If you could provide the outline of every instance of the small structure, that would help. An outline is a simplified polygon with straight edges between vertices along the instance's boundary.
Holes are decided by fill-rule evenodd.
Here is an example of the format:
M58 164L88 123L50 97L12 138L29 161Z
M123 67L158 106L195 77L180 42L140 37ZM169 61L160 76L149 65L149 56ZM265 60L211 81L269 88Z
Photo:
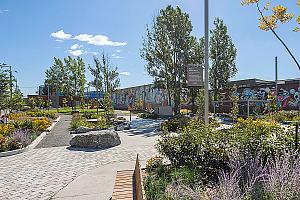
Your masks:
M127 170L117 171L116 180L115 178L115 183L111 200L133 200L131 199L138 200L144 200L145 198L144 190L143 185L143 177L141 169L138 154L137 156L134 170Z

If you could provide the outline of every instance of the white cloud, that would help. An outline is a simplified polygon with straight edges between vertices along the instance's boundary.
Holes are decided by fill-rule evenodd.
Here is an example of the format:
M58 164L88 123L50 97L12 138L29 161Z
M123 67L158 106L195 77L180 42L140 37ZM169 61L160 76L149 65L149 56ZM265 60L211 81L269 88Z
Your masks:
M133 75L129 72L128 72L124 71L126 72L122 72L118 73L121 75L129 76Z
M97 46L124 46L128 43L124 42L120 42L110 41L108 37L107 36L99 35L95 35L95 36L87 34L81 34L76 36L72 39L75 39L84 42L88 42L86 43L91 44Z
M87 54L94 55L98 55L98 53L96 52L89 51L85 51L80 49L76 49L72 50L73 49L67 51L67 52L74 56L79 56Z
M6 9L4 10L0 10L0 14L5 14L3 13L10 11Z
M120 50L116 50L117 53L120 53L122 51Z
M64 30L59 30L59 31L52 33L51 32L51 36L57 39L57 41L74 39L82 42L86 42L89 44L91 44L97 46L124 46L128 44L125 42L118 42L109 40L109 39L107 36L101 35L80 34L73 37L72 36L71 34L68 34L63 31Z
M83 45L75 44L71 46L70 49L73 50L80 49L82 46Z
M119 59L124 58L120 56L115 54L112 54L112 58L115 59Z
M68 40L72 38L72 35L70 34L64 33L64 32L63 30L59 30L59 31L52 33L51 32L51 36L59 40Z
M70 50L68 51L71 55L75 56L79 56L87 53L81 50Z

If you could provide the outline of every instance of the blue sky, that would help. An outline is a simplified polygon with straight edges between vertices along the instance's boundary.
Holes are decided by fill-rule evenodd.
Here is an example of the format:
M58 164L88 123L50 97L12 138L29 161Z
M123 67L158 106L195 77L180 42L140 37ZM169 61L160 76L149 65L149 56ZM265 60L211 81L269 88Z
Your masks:
M43 83L45 70L52 65L54 56L62 58L72 54L76 55L81 54L87 64L93 64L92 57L94 53L103 51L111 57L111 62L120 70L121 87L134 86L152 82L151 77L147 76L144 67L145 63L140 57L140 49L142 45L142 39L145 34L145 28L160 11L168 5L179 6L189 14L194 28L192 34L197 37L203 36L204 32L203 20L203 0L105 0L11 0L0 0L0 61L12 65L18 71L16 75L23 94L34 93L38 85ZM239 0L210 0L210 27L213 27L213 18L220 17L227 24L230 34L237 49L237 63L238 73L233 79L258 78L270 80L274 78L274 57L279 56L279 79L299 77L300 73L292 60L278 41L274 37L271 32L266 32L258 30L258 15L254 6L242 7ZM282 36L297 58L300 59L300 33L293 33L291 24L287 24L278 29L278 33ZM299 14L300 8L296 8L296 0L284 1L294 12ZM88 74L88 79L92 78Z

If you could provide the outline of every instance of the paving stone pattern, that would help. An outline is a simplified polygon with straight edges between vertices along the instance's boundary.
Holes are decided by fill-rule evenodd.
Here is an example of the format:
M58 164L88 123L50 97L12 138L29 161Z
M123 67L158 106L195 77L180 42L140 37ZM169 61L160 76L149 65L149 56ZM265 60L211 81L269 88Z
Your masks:
M137 141L128 143L124 142L119 146L105 150L94 151L70 150L67 146L47 148L39 148L20 154L13 156L0 158L0 200L43 200L50 199L60 190L77 177L91 170L102 166L103 165L118 162L134 161L136 157L136 153L139 153L141 160L145 160L157 154L153 145L153 139L137 136L132 139L132 136L127 136L127 133L122 132L123 136L121 137L130 138L130 141ZM63 124L57 123L58 128Z

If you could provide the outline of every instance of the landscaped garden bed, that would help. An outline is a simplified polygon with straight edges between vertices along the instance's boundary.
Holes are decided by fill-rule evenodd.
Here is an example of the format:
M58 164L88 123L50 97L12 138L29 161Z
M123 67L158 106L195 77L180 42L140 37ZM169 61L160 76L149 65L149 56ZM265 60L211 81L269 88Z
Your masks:
M211 126L205 127L202 123L195 120L187 120L181 123L173 123L167 122L163 126L164 133L159 140L157 146L158 151L163 157L156 157L149 160L146 167L147 173L144 184L147 199L234 199L297 199L300 195L300 161L298 152L296 148L294 130L283 129L278 122L267 120L255 120L251 118L245 120L241 119L229 129L225 130L218 130ZM174 131L178 134L169 134Z
M81 114L77 113L72 115L71 130L73 131L78 128L80 127L95 128L101 129L105 129L109 128L112 124L112 122L108 117L103 114L96 115L98 114L89 115ZM96 119L95 122L92 122L88 119Z
M7 124L0 124L0 152L4 152L9 151L21 149L26 147L32 143L37 137L49 127L51 126L53 120L57 117L56 113L36 110L36 111L21 112L17 113L13 113L8 115L8 119L9 119Z

